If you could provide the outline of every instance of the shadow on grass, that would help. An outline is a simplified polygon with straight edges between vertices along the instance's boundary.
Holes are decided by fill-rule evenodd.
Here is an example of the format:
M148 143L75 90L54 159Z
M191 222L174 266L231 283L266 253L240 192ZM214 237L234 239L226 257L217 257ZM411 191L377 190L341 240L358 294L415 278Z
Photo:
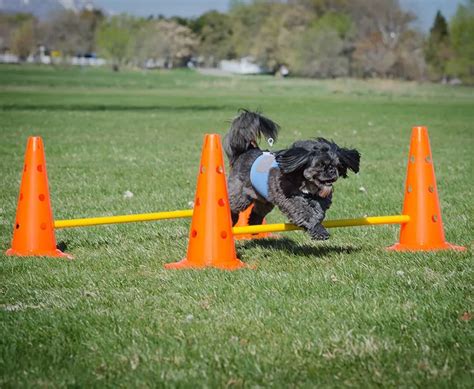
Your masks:
M258 248L273 250L284 251L290 254L304 256L324 257L333 254L349 254L360 251L361 247L347 246L332 246L324 245L318 246L316 242L315 245L301 245L288 238L281 238L277 239L257 239L243 242L241 249Z
M200 105L178 106L137 105L127 105L123 104L119 105L93 104L14 104L5 104L0 106L0 110L7 111L80 111L133 111L167 111L171 112L190 111L209 111L233 109L234 108L222 105Z

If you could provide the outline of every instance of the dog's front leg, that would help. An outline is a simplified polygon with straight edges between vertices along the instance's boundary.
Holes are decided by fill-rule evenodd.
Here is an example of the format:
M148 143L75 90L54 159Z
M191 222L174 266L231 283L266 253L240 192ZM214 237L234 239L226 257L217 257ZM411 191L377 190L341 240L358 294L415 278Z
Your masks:
M282 201L277 204L280 209L290 220L294 224L305 229L313 239L320 240L327 240L330 236L326 229L322 226L321 222L324 220L325 214L325 210L317 200L309 198L305 196L294 196L289 198L281 199Z
M325 229L321 223L319 223L315 225L310 229L308 229L308 231L311 237L316 240L327 240L330 236L329 232Z
M319 202L313 199L308 202L313 209L314 215L313 222L310 228L308 228L308 232L313 239L320 240L327 240L330 236L329 232L325 228L322 224L321 224L325 217L325 211Z
M313 239L322 240L327 240L330 235L326 228L321 224L325 217L326 210L331 206L332 196L330 196L326 198L317 199L313 198L308 200L309 204L313 207L314 211L317 216L318 222L310 229L308 231Z

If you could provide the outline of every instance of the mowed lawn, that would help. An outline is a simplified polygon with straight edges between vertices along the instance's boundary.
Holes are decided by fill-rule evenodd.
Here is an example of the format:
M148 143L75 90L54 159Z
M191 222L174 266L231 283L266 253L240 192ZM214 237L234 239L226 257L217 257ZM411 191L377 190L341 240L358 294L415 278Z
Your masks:
M473 209L474 89L387 81L277 79L272 77L208 77L191 71L114 73L107 69L64 69L0 66L0 387L176 387L361 387L472 387L474 381L473 278ZM164 270L163 265L186 256L189 220L180 220L60 230L55 235L75 260L6 257L3 253L10 245L27 136L40 135L44 138L53 211L56 219L188 209L193 200L203 134L224 132L240 107L260 110L283 126L276 150L298 139L322 136L361 150L361 172L337 183L328 219L401 213L411 126L426 125L429 129L447 240L468 247L465 253L392 253L384 249L398 240L398 226L364 227L332 230L328 242L313 242L302 232L287 233L276 239L236 243L240 258L257 269L228 272L215 270L179 271ZM266 219L270 222L285 221L276 210Z

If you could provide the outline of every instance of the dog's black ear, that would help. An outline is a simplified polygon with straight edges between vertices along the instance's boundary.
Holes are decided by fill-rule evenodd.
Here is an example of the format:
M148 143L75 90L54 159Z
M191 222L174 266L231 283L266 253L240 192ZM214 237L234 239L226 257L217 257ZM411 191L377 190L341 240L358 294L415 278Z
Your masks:
M340 162L339 171L340 175L347 178L347 169L349 169L355 173L359 172L360 157L360 153L355 149L338 148L337 153Z
M276 154L275 158L280 170L284 173L291 173L304 167L309 161L311 153L307 150L303 148L299 147L292 147L292 148L280 151Z

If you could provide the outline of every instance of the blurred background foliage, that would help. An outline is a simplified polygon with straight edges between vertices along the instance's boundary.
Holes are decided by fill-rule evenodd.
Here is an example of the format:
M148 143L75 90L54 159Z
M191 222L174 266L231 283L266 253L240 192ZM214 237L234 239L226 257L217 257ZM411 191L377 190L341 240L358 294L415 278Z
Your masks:
M213 11L207 12L196 18L152 16L144 18L124 14L108 16L98 9L85 9L80 12L65 11L56 13L46 20L39 20L28 14L0 14L0 49L9 50L23 60L34 54L40 45L63 57L94 53L108 60L116 71L122 67L149 67L150 61L158 67L175 68L192 63L196 66L215 67L222 60L250 57L270 73L277 73L282 66L289 69L291 75L322 78L347 77L367 78L372 77L415 80L448 81L455 79L467 83L474 83L474 0L467 0L459 6L456 14L448 21L439 11L428 34L424 34L413 28L414 15L401 8L397 0L256 0L249 2L233 0L227 13Z

